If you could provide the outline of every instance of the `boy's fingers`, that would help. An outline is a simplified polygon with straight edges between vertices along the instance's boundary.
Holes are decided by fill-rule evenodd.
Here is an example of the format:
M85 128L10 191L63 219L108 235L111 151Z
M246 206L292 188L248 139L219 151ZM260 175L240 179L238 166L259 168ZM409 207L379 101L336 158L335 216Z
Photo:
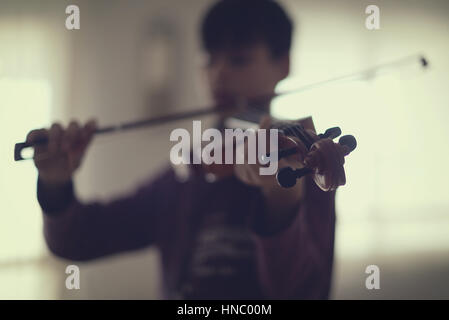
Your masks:
M50 153L57 153L60 147L61 142L63 134L63 129L61 125L57 123L56 123L51 126L51 127L49 131L49 136L48 149Z
M84 143L86 143L87 144L91 139L93 135L97 129L97 124L96 120L89 120L84 126L82 132Z
M259 126L260 129L269 129L272 121L270 116L268 115L266 115L261 118L261 120Z
M67 129L67 136L71 141L76 140L80 133L80 125L75 121L71 121Z
M26 142L29 143L33 143L33 142L42 138L48 137L48 130L43 128L44 129L39 129L33 130L29 132L26 138Z
M33 143L38 140L44 138L48 138L49 136L49 130L42 128L44 129L39 129L33 130L27 135L26 142L29 143ZM47 145L36 145L34 148L34 155L38 154L43 153L47 151Z
M79 124L75 121L71 121L68 127L65 132L63 139L62 145L64 150L66 151L70 151L74 144L75 145L77 141L81 136L80 128Z
M92 119L88 121L85 125L85 129L93 132L97 129L97 121L94 119Z

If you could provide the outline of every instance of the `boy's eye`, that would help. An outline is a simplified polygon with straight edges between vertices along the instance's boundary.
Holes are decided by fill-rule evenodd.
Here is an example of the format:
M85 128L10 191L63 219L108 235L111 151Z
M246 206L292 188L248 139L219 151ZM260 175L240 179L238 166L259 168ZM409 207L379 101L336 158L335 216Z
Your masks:
M226 63L226 62L232 67L244 67L249 64L251 60L249 55L235 54L234 55L222 56L221 57L214 54L213 54L206 56L204 60L203 59L204 66L209 68L214 66L218 63Z

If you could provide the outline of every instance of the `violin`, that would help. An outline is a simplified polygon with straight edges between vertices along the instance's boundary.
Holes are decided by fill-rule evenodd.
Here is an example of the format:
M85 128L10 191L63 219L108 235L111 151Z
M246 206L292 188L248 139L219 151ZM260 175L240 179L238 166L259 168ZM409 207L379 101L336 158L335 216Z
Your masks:
M350 135L341 136L337 144L333 140L341 135L341 129L338 127L329 128L322 134L315 135L311 118L306 118L299 121L276 121L269 129L277 129L279 137L278 144L280 148L276 161L298 154L302 154L299 165L301 169L294 169L289 166L279 169L276 175L276 179L279 185L284 188L291 188L295 186L298 180L308 175L312 176L315 183L321 190L326 191L336 190L340 186L345 185L346 181L346 177L344 168L345 158L348 155L356 148L357 142L354 136ZM220 179L234 174L234 165L230 164L225 164L223 160L221 164L216 164L202 165L202 170L208 174L212 174L215 178ZM222 145L222 155L225 155L225 148L235 148L235 143L231 146Z

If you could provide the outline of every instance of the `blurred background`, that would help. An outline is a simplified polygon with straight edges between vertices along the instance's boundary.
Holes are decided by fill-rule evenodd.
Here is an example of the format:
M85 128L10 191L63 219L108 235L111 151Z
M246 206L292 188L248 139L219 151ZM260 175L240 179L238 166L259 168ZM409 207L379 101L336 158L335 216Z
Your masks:
M448 152L449 80L449 2L444 0L338 1L282 0L296 24L290 77L278 86L280 91L356 71L414 54L424 54L428 59L431 67L426 71L421 70L418 63L401 66L382 76L331 85L299 94L282 97L274 102L273 111L276 116L293 119L312 115L318 132L337 125L358 139L359 147L347 160L347 184L337 192L337 221L335 263L332 291L333 299L449 299L449 241ZM43 242L41 213L35 195L37 174L32 162L13 163L13 144L23 140L29 130L50 125L54 120L66 124L72 119L83 121L93 117L102 125L114 124L207 104L210 100L201 73L201 54L197 38L198 22L212 0L98 0L94 1L36 0L0 0L0 7L0 285L0 299L159 299L160 270L157 252L151 248L86 263L76 263L81 269L81 290L65 289L65 269L71 262L52 257ZM192 127L188 122L96 138L76 179L77 192L82 200L109 199L130 191L167 163L170 149L169 134L174 127ZM80 7L81 29L69 31L65 28L66 8L71 3ZM365 26L365 9L370 3L380 7L380 29L370 31ZM380 290L367 290L365 268L373 264L380 267Z

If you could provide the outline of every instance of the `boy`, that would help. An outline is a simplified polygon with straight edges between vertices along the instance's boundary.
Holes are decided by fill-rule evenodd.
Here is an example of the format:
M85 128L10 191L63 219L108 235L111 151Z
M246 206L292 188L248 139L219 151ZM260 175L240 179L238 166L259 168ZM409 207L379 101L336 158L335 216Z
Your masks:
M174 169L168 169L150 182L142 186L133 194L105 204L97 203L84 204L77 200L72 181L73 174L79 166L95 129L95 122L89 122L83 128L73 121L66 129L55 123L51 128L32 131L27 138L29 142L43 135L49 138L49 146L36 148L36 154L48 153L50 158L34 161L39 171L38 188L38 200L43 210L44 234L48 247L54 254L68 259L84 261L154 245L160 250L162 260L164 297L171 299L319 299L328 298L332 269L335 217L334 192L324 193L307 177L291 189L283 189L276 184L274 176L262 177L257 174L258 165L238 165L231 177L208 182L201 166L189 166L189 179L181 182ZM225 106L236 97L248 98L274 93L275 85L288 75L292 28L290 20L279 4L270 0L223 0L216 3L207 13L202 24L202 43L209 56L207 70L209 85L217 106ZM220 119L219 128L224 127L224 119ZM269 104L262 106L269 112Z

